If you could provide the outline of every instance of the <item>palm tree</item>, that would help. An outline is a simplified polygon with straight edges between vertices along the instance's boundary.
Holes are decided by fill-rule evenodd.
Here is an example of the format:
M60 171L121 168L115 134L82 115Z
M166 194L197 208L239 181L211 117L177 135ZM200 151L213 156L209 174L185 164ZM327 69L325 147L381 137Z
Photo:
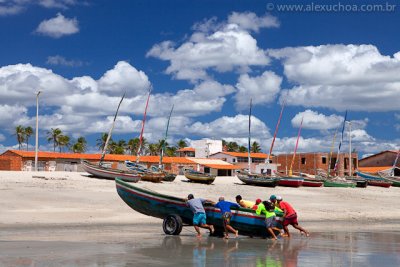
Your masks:
M16 135L18 144L19 144L19 150L21 150L21 146L22 144L25 140L25 130L23 126L21 125L19 125L15 127L15 134L13 135Z
M96 146L98 146L100 151L103 151L108 135L108 133L102 133L100 138L97 139L96 142L97 140ZM112 137L110 140L110 143L112 143Z
M68 148L70 145L70 137L66 135L59 135L57 139L57 141L59 148L59 152L61 153L63 148L66 147Z
M111 147L112 154L124 154L125 152L126 145L126 141L122 139L117 142L112 142Z
M140 142L139 138L134 138L129 140L127 146L127 150L129 151L130 155L132 155L136 154L139 146L139 142Z
M159 141L157 145L158 151L158 153L162 153L161 152L163 148L164 145L166 149L167 148L169 144L164 140L166 139L163 139L159 140Z
M188 146L187 142L185 140L181 139L177 142L178 149L179 148L183 148Z
M239 146L239 147L238 151L243 153L244 152L248 152L248 149L244 146Z
M51 130L47 132L47 141L49 142L53 142L53 151L55 152L56 147L59 145L58 142L59 136L63 135L62 134L62 131L58 128L51 128Z
M259 144L255 141L254 141L251 146L251 152L253 153L257 153L261 152L261 149Z
M167 147L165 153L166 155L172 157L173 155L174 157L177 149L177 147L173 146L171 147Z
M79 137L75 143L73 144L71 148L74 153L84 153L86 150L87 146L87 142L85 138L83 137Z
M153 156L158 155L159 148L158 144L150 144L148 145L149 153L149 154Z
M24 129L24 130L26 141L27 146L27 150L29 150L29 137L33 134L33 130L32 127L29 126Z
M227 150L230 152L235 152L239 151L239 145L235 142L229 142L225 145L227 146Z

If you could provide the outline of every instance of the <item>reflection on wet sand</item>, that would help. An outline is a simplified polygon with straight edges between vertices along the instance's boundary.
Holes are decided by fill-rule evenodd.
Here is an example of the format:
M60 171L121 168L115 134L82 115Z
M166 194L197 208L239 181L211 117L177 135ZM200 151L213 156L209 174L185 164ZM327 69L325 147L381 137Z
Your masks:
M191 235L175 236L164 236L156 235L130 240L103 242L71 242L49 241L0 241L0 266L138 266L143 265L156 266L193 266L197 267L210 266L266 266L270 267L317 266L400 266L400 233L314 233L312 237L308 238L299 237L290 239L281 239L276 241L264 239L243 238L224 240L220 238L206 237L199 240Z

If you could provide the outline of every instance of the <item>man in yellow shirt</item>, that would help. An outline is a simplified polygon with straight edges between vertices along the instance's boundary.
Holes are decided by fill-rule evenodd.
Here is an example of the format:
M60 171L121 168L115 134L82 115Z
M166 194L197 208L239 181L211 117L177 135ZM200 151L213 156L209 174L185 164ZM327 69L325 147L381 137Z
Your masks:
M236 197L236 201L241 207L245 208L252 209L255 204L254 202L245 200L242 199L241 195L237 195Z

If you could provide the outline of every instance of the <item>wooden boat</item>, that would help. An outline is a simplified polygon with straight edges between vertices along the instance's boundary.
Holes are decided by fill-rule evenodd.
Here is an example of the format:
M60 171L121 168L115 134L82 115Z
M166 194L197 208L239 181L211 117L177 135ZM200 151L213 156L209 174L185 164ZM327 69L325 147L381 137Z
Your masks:
M356 183L356 187L361 188L366 188L368 184L367 180L358 178L356 177L346 177L346 180L351 181Z
M385 188L389 188L392 184L392 182L389 182L382 179L383 180L367 180L368 185L375 186L383 187Z
M304 178L304 180L302 184L302 186L309 187L322 187L324 183L324 180L320 179L306 178Z
M153 165L154 166L151 166L150 170L154 172L162 172L164 174L163 181L170 182L174 181L177 175L166 171L165 170Z
M137 163L126 160L125 165L130 171L135 172L140 176L142 181L156 182L157 183L163 181L164 178L166 174L160 171L155 171L148 169L142 165Z
M136 172L127 171L111 168L106 167L95 164L93 164L85 160L82 161L83 168L86 172L96 177L108 179L114 179L116 178L121 179L124 181L134 182L138 182L141 178Z
M163 229L166 234L171 235L179 235L183 226L188 226L192 224L193 213L186 204L184 199L172 196L165 195L129 184L119 179L115 179L117 192L124 202L134 210L140 213L157 218L163 219ZM264 237L269 236L265 227L265 216L256 214L254 210L241 208L237 209L232 208L231 225L238 230L241 235L256 236ZM222 215L219 209L207 203L204 205L207 218L207 223L214 225L215 229L215 234L221 234L223 231L223 226Z
M278 177L277 180L278 180L278 184L279 186L294 187L299 187L303 184L304 180L304 178L298 177Z
M392 182L392 186L396 187L400 187L400 177L393 177L395 176L391 177L392 176L386 177L382 176L382 180L383 179L388 182Z
M252 185L270 187L276 187L278 181L276 178L262 175L260 174L251 174L239 172L237 175L238 179L242 181L244 183L248 185Z
M215 175L212 175L201 172L196 171L192 170L186 170L184 173L185 177L191 181L192 182L208 184L212 184L214 181L216 177Z
M352 188L356 187L356 183L352 181L345 180L339 179L326 179L328 180L324 180L324 187L348 187Z
M383 187L387 188L391 186L393 183L390 181L388 181L381 177L370 174L357 171L356 174L361 177L365 179L367 181L368 185L375 186Z

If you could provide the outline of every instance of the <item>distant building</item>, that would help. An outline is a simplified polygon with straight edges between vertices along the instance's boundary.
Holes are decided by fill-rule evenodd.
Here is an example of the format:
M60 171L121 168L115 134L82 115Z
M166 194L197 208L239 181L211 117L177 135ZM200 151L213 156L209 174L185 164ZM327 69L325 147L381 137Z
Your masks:
M387 150L364 158L359 160L359 170L363 172L378 173L376 172L386 170L392 168L397 155L398 151L391 150ZM395 174L396 176L400 175L400 171L399 169L395 169ZM400 158L397 162L396 166L400 169Z
M181 148L176 151L176 155L179 157L195 157L195 149L191 147L183 147L185 148Z
M191 141L191 145L195 150L195 157L198 158L208 158L210 154L214 154L218 152L221 152L223 147L222 144L222 140L202 139L202 140Z
M337 153L332 153L332 158L330 161L330 153L326 152L312 152L308 153L297 153L294 159L292 169L293 174L300 173L316 174L320 170L327 172L329 164L330 162L330 170L331 174L334 174L334 169L337 158ZM338 175L342 176L345 175L353 174L358 167L358 157L357 153L352 153L351 158L352 158L351 171L349 171L349 153L340 153L339 156L339 161L337 167ZM293 154L278 154L280 155L274 155L272 162L278 164L278 172L284 174L288 174L290 169L293 157Z
M163 162L165 170L177 174L183 174L183 169L194 169L222 176L231 176L233 171L238 167L218 159L210 159L204 160L187 157L163 157ZM97 162L101 159L101 154L56 153L58 152L46 152L40 151L38 154L38 171L60 171L83 172L81 160L86 160L92 162ZM34 170L35 151L9 150L0 155L0 170L17 171L30 171ZM125 169L125 160L136 161L136 156L124 155L106 154L104 160L104 164L116 169ZM159 164L159 156L140 156L140 163L148 167Z
M249 166L248 161L248 152L233 152L221 151L223 152L218 152L214 154L210 155L210 158L220 159L237 166L241 169L248 169ZM268 155L263 153L250 153L251 162L250 167L250 171L253 173L266 173L270 174L278 169L277 168L276 164L267 164ZM270 163L272 162L270 158Z

